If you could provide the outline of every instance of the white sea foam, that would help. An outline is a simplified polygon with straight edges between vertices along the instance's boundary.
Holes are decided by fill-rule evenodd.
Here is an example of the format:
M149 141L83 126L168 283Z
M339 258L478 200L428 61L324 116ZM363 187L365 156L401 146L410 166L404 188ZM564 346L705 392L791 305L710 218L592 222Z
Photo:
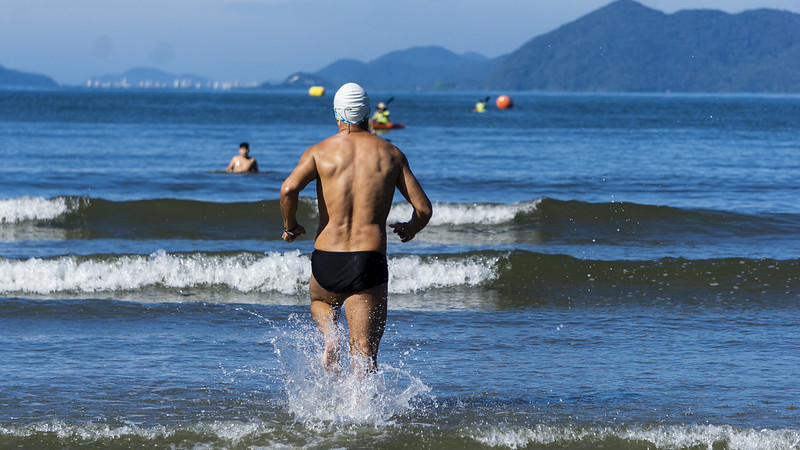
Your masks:
M309 401L317 400L321 402L298 416L296 410L291 410L307 430L298 429L294 425L256 420L246 422L229 420L171 425L137 426L133 424L111 425L100 423L70 423L59 420L26 424L0 424L0 440L4 437L25 438L31 447L41 446L40 436L47 436L48 443L56 437L65 447L91 443L101 443L106 446L130 446L130 442L138 442L142 446L149 444L157 447L204 448L236 447L255 440L266 448L297 448L298 443L315 444L306 446L321 447L337 446L349 434L351 439L358 438L358 428L351 428L347 425L367 425L372 430L394 425L397 421L374 416L367 418L348 418L324 409L331 400L315 397ZM796 449L800 446L800 429L760 429L707 425L637 426L622 428L603 427L591 428L539 425L514 428L482 425L479 432L476 427L464 437L475 439L480 447L512 449L543 446L563 448L603 446L603 441L611 439L614 447L626 442L633 446L665 449L703 448L707 449L722 448L734 450L773 450ZM382 406L382 412L401 414L404 409L414 410L399 399L395 404L398 409L394 410L389 406ZM367 441L381 434L373 433L360 436ZM319 386L317 392L330 393L330 387ZM360 406L366 411L375 406ZM416 395L427 395L423 390ZM315 417L312 412L317 412L321 417Z
M407 256L389 260L389 266L390 280L389 285L391 293L407 293L436 288L441 288L455 286L476 286L497 278L497 264L500 258L491 258L471 257L451 259L442 259L434 258L426 260L418 256Z
M162 287L175 289L196 288L224 288L245 293L279 292L285 294L294 294L306 290L310 276L310 257L297 251L285 253L272 252L261 255L246 253L226 255L209 255L201 253L183 254L170 254L160 250L148 256L130 256L86 257L66 256L54 259L33 258L24 260L0 259L0 293L19 293L49 294L61 292L84 293L134 291L149 287ZM389 258L390 272L390 293L409 293L428 289L463 285L474 286L496 278L497 258L453 258L446 260L434 258L426 260L416 256Z
M0 425L0 436L29 437L40 435L53 436L71 445L79 443L93 443L115 441L125 442L132 438L146 442L158 443L157 447L162 447L177 434L198 436L201 438L191 448L218 448L210 443L206 446L204 441L222 441L229 445L235 446L244 440L257 436L270 448L287 447L276 441L272 441L266 437L276 433L276 427L272 424L260 421L247 422L233 421L219 421L170 426L160 425L145 427L132 424L112 425L101 423L70 423L59 420L22 425L4 426ZM185 442L185 438L181 438L180 442Z
M730 426L699 425L644 426L635 426L622 428L602 427L598 428L584 427L536 425L528 427L488 427L484 429L467 431L465 435L484 445L514 449L527 447L533 445L550 445L554 444L571 445L582 444L582 446L599 444L608 439L618 439L635 442L649 442L657 449L704 448L712 449L724 444L725 448L746 450L758 448L763 450L796 448L800 443L800 430L769 430L743 429Z
M62 439L77 438L86 441L97 441L102 439L115 438L133 435L151 439L172 434L165 426L159 426L148 428L141 428L131 425L112 426L104 424L73 424L57 420L49 422L43 422L11 427L0 427L0 433L11 436L24 437L40 434L50 434Z
M51 220L61 216L77 208L79 203L75 200L62 197L47 199L40 197L27 197L0 200L0 223L17 223L27 221L32 221Z
M87 259L71 256L67 256L52 260L35 258L24 260L0 260L0 292L25 292L43 294L58 292L99 292L130 291L153 286L163 286L169 288L209 287L218 286L244 292L268 292L295 293L310 278L310 267L307 256L301 255L299 251L288 253L269 253L259 257L248 254L228 255L182 254L169 254L161 250L149 256L118 256L101 259Z
M471 224L490 225L511 222L519 213L528 213L535 210L543 199L538 199L531 201L508 204L488 204L476 203L468 204L446 203L434 203L433 207L434 213L431 220L430 225L462 225ZM388 219L389 223L410 221L412 211L411 206L406 203L398 203L393 206Z

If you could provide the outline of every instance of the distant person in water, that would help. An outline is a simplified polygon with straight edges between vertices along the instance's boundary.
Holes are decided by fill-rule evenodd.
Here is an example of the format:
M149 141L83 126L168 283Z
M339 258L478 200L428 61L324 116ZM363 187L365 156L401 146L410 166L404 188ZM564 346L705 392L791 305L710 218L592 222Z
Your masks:
M310 183L316 181L319 221L311 261L312 275L310 281L311 313L323 336L325 343L323 366L334 370L338 367L339 349L335 323L343 306L347 318L352 366L355 372L362 375L376 370L378 346L385 328L389 277L386 254L387 240L387 221L396 188L414 209L409 221L389 225L402 242L408 242L427 225L432 213L431 203L410 168L405 155L393 145L369 132L369 99L364 89L354 83L347 83L335 95L333 104L338 130L336 134L308 148L281 187L280 204L285 227L282 238L291 243L306 231L296 220L300 192Z
M238 155L233 156L228 166L226 167L225 172L234 173L255 173L259 172L257 160L249 155L250 150L249 147L249 143L245 142L240 144Z

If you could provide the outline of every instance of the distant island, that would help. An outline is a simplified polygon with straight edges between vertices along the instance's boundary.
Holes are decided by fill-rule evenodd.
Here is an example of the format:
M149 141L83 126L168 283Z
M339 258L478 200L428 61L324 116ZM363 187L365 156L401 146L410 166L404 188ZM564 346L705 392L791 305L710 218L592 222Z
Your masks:
M712 10L685 10L667 14L647 7L633 0L617 0L574 21L530 40L508 54L493 59L474 53L457 54L438 46L415 47L388 53L370 62L347 59L338 60L313 73L295 72L279 84L221 82L190 74L177 75L150 68L133 69L122 74L91 77L85 85L94 88L135 88L218 89L251 88L306 89L317 84L332 89L353 80L369 89L422 90L515 90L553 92L711 92L800 93L800 14L770 9L759 9L733 14ZM0 67L0 86L56 86L55 81L43 75L28 74Z
M6 68L0 65L0 86L13 87L54 87L58 86L58 82L47 76L38 74L28 73Z
M368 63L364 63L354 60L341 60L327 66L313 74L338 84L350 81L356 81L370 88L380 88L391 87L397 89L450 89L483 87L484 82L494 68L502 59L492 60L475 52L458 55L446 49L435 46L415 47L406 50L391 52Z

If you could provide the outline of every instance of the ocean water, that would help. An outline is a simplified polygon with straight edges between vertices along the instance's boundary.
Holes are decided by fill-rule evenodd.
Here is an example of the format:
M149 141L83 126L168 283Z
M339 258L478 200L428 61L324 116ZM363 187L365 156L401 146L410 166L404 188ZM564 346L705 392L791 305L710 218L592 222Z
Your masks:
M305 148L335 132L330 95L320 98L284 91L108 91L63 88L48 90L0 90L0 448L451 448L800 449L800 104L799 96L550 94L513 93L514 109L471 113L482 92L369 92L374 102L391 98L392 119L407 126L382 135L403 150L435 206L432 222L412 243L389 243L390 287L388 327L381 345L378 374L364 380L320 369L321 341L307 309L312 237L288 245L280 239L279 187ZM262 173L234 176L221 172L242 141L249 141ZM312 229L317 218L313 186L307 187L299 213L299 221ZM390 219L405 220L412 210L398 198Z

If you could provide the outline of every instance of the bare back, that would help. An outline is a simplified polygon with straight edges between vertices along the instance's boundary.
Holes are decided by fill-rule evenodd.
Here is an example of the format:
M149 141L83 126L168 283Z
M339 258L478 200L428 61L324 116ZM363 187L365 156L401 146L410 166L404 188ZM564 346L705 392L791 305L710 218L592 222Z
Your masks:
M346 129L309 149L313 157L317 173L317 194L319 205L320 219L315 248L328 251L377 251L386 253L386 222L392 203L395 188L407 162L401 151L391 144L360 128L350 129Z

